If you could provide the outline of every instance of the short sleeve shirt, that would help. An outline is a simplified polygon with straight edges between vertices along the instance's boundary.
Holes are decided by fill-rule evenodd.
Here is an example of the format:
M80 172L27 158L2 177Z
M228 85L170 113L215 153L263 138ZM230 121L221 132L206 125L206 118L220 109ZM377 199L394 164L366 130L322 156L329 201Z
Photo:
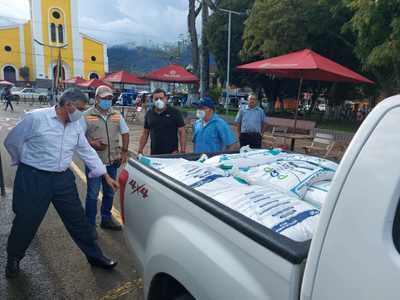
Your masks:
M194 125L193 135L194 151L196 153L206 153L219 152L223 151L225 147L236 143L237 142L236 138L228 124L224 120L215 114L206 125L200 120L196 121Z
M149 110L146 114L145 119L144 128L150 130L151 146L151 155L168 154L172 153L178 150L178 129L184 127L185 125L182 115L179 110L168 106L166 110L161 113L157 113L154 109Z
M262 131L263 124L265 121L266 117L264 112L260 107L256 107L251 109L249 108L242 110L241 109L236 117L235 122L235 123L240 124L241 128L241 133L261 133Z

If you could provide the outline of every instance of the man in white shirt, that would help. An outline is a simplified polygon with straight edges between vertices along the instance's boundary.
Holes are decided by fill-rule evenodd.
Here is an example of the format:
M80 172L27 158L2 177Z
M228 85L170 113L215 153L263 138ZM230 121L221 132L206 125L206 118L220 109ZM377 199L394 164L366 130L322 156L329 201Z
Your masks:
M118 183L107 174L106 168L94 150L89 144L81 127L79 120L87 102L87 97L77 89L68 89L60 96L59 106L35 110L26 114L22 121L9 133L4 144L11 157L13 165L18 165L13 192L13 208L15 215L7 247L8 258L5 275L9 278L18 276L19 270L19 264L36 233L51 203L53 204L68 231L75 242L84 253L91 265L107 269L113 269L117 263L105 256L95 241L92 227L87 221L80 201L75 182L75 177L69 167L75 152L79 155L91 171L89 176L98 177L103 175L105 180L114 190L119 188Z

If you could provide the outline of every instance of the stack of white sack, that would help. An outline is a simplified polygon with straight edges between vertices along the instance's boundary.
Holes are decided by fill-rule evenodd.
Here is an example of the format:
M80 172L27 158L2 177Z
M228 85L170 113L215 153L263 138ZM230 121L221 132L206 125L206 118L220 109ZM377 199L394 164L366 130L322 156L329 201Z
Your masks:
M303 160L281 160L257 167L245 171L241 170L237 173L235 175L243 179L251 185L269 186L271 185L283 192L292 193L301 199L303 198L309 186L317 182L331 180L334 175L334 171L321 167L313 163Z
M212 182L216 179L226 177L229 175L221 169L212 166L208 166L198 162L188 161L177 164L173 164L160 170L163 173L193 188Z
M236 177L228 176L230 177L225 177L215 178L215 179L208 182L201 182L194 188L198 191L212 198L216 197L217 195L226 193L236 189L244 188L249 186L244 182L239 179L234 178Z
M279 158L279 160L286 161L306 161L310 163L314 164L318 166L331 171L336 172L337 168L338 168L338 164L332 161L323 158L312 156L302 154L288 153L286 155Z
M225 154L219 155L206 159L203 158L202 160L204 164L228 169L231 168L247 169L248 168L254 167L275 161L286 156L288 153L284 152L279 149L272 149L270 150L259 150L243 151L239 153L231 154Z
M155 169L161 171L166 168L188 162L188 160L180 158L159 158L149 157L141 155L139 155L138 159L140 163Z
M321 209L323 206L325 202L326 197L331 185L331 181L321 181L310 186L305 194L303 200L309 203L315 207L319 209Z
M222 182L217 181L228 180L233 177L228 177L223 179L218 179L197 189L213 198L222 204L259 223L275 232L283 235L293 240L300 242L310 240L317 226L319 217L319 211L307 203L296 198L283 193L272 187L252 185L252 186L232 182L230 187L224 186ZM223 190L220 190L221 186Z

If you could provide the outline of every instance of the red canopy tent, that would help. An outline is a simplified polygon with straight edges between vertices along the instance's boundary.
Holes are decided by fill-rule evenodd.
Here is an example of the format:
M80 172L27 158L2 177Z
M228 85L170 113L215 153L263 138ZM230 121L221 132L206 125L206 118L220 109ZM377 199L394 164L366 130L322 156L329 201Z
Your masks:
M118 71L120 72L115 72L107 75L103 80L108 82L115 83L123 84L142 85L147 85L149 81L141 79L135 75L127 72L125 71Z
M109 84L104 82L104 81L97 79L93 79L88 81L77 83L76 85L80 87L87 88L92 88L94 89L100 86L105 85L111 87L113 87Z
M260 72L284 78L300 79L297 101L297 106L295 116L294 130L296 130L296 126L298 113L298 105L300 101L303 80L312 80L338 82L363 83L373 84L374 82L359 74L329 59L324 57L309 49L305 49L300 51L295 52L243 65L236 67L239 69Z
M75 77L65 80L64 79L64 83L69 84L75 84L82 83L86 82L86 80L79 76L75 76Z
M199 79L194 75L181 66L176 64L172 64L165 67L159 69L155 71L149 73L144 76L144 78L149 80L173 83L184 83L189 84L198 83Z

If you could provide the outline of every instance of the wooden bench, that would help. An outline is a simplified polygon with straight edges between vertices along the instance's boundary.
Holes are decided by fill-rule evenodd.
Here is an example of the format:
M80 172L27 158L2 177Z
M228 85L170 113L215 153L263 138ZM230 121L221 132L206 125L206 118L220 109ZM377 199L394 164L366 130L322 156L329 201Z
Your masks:
M276 133L302 133L308 135L312 138L314 134L314 130L317 122L305 120L297 120L296 129L295 131L294 127L295 121L294 119L281 118L273 117L267 117L266 122L268 128L272 128L270 133L265 133L262 140L270 140L270 146L274 148L275 147L282 147L282 146L286 147L286 139L279 137L273 135ZM279 142L282 142L283 140L284 145L279 145Z

